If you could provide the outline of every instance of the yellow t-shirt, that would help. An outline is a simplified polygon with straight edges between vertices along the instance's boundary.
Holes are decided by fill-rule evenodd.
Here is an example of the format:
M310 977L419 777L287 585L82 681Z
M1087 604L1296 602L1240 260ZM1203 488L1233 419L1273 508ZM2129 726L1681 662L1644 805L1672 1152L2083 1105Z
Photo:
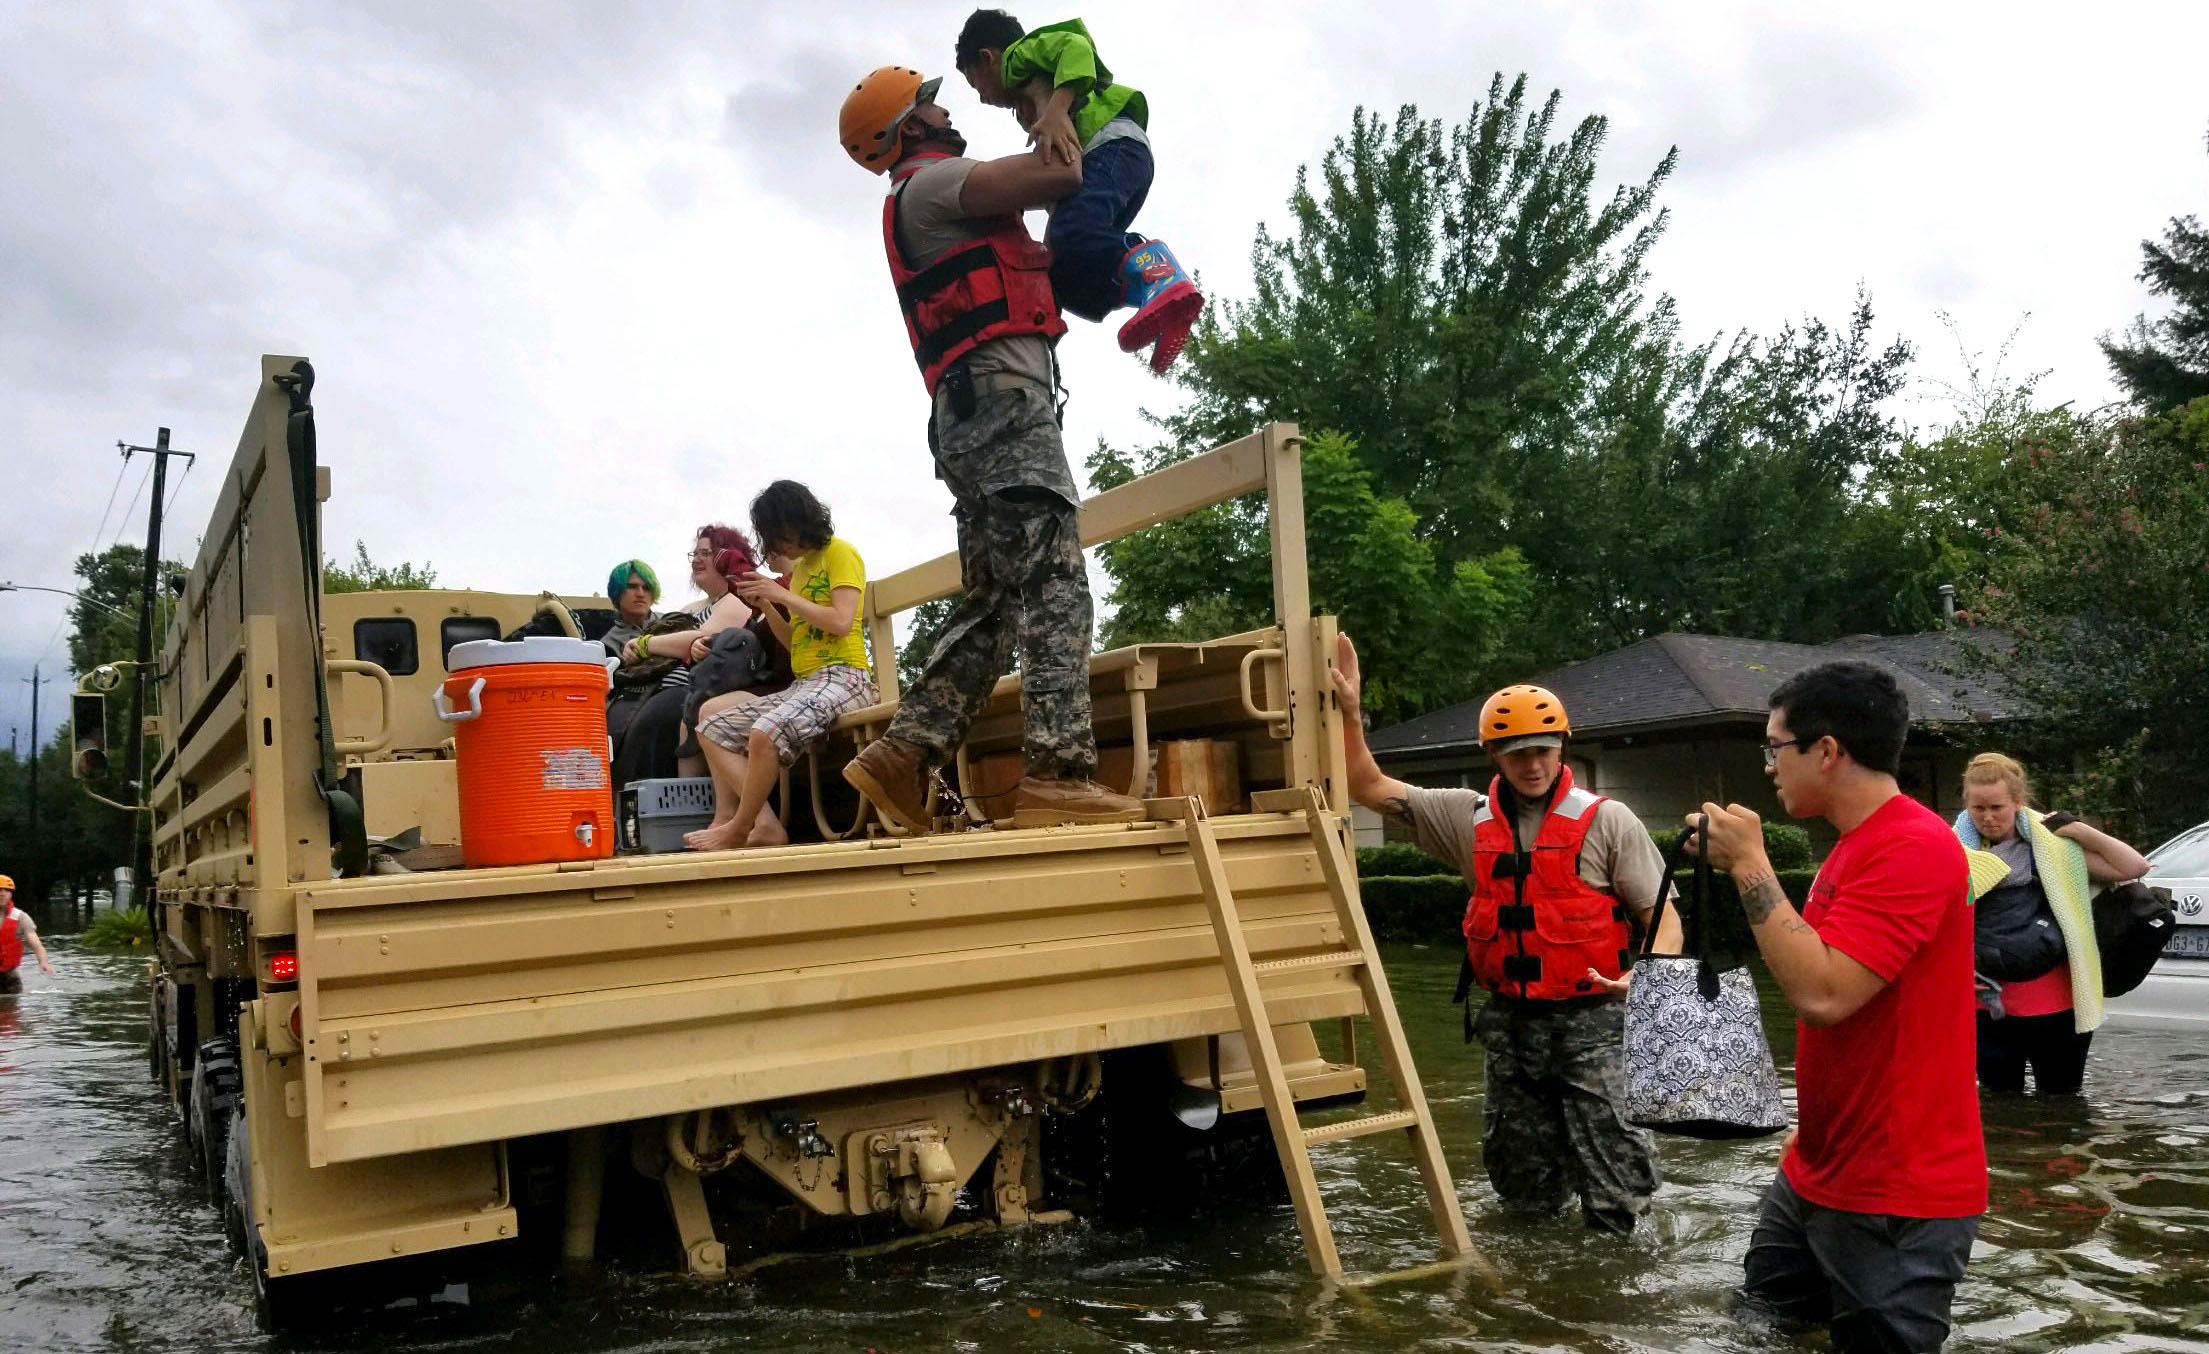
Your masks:
M790 645L793 676L802 676L831 665L845 665L870 670L862 627L865 598L865 567L859 552L847 541L833 536L824 548L798 558L792 570L790 590L807 601L823 607L834 607L834 589L854 588L860 591L859 607L854 616L852 628L842 637L828 635L794 614L791 619Z

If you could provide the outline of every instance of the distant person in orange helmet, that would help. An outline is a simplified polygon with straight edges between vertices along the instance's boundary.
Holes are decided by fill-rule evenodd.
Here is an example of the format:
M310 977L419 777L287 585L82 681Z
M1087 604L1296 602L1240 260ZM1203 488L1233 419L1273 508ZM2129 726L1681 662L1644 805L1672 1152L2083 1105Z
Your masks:
M26 946L34 953L41 970L50 977L56 972L38 936L35 923L29 914L16 907L14 901L14 884L11 876L0 875L0 995L12 995L22 991L22 982L18 970Z
M1624 1004L1635 937L1649 926L1664 870L1663 856L1640 820L1621 803L1576 786L1562 755L1571 727L1561 700L1541 686L1504 687L1486 700L1478 720L1483 748L1498 769L1488 791L1418 788L1384 775L1365 742L1360 705L1362 679L1355 647L1343 634L1331 676L1343 709L1350 794L1359 804L1409 826L1421 847L1456 866L1472 890L1463 925L1468 950L1457 999L1467 1001L1474 982L1491 992L1476 1016L1467 1008L1467 1039L1479 1039L1486 1057L1482 1144L1488 1176L1507 1208L1548 1215L1577 1197L1588 1226L1619 1234L1630 1232L1660 1183L1651 1135L1624 1119ZM1682 946L1677 911L1668 911L1657 936L1657 951L1677 954Z

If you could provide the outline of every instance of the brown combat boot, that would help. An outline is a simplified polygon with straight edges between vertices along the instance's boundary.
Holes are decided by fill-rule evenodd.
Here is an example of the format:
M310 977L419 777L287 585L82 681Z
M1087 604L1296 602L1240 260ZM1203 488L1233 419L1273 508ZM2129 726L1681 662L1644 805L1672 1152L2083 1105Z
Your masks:
M1015 827L1021 828L1137 822L1145 818L1145 810L1140 800L1115 792L1089 779L1024 777L1016 787L1012 817Z
M871 743L843 768L843 778L869 800L885 818L916 836L928 835L932 826L929 810L930 771L923 749L901 738L883 737Z

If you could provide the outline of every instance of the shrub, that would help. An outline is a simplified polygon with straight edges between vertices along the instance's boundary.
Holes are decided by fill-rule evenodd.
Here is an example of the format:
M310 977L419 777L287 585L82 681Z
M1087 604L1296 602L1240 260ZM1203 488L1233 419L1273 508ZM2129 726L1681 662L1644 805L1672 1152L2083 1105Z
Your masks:
M1360 881L1360 891L1368 918L1376 939L1450 945L1462 944L1462 925L1468 894L1466 883L1456 875L1423 874L1371 877Z
M1792 823L1766 821L1762 825L1766 853L1775 870L1784 876L1789 872L1809 869L1814 865L1809 834L1803 827ZM1683 827L1656 831L1652 835L1660 850L1670 856L1683 830Z
M1386 876L1426 876L1440 873L1452 863L1442 861L1411 842L1388 842L1378 846L1357 848L1357 871L1361 879Z
M1704 922L1712 928L1709 932L1710 946L1714 951L1744 954L1755 952L1756 943L1730 876L1718 873L1714 876L1709 915ZM1798 910L1805 906L1810 886L1816 875L1815 869L1780 869L1775 871L1782 890ZM1674 906L1693 888L1694 870L1686 869L1674 875Z
M105 911L98 913L80 934L79 943L83 948L103 950L124 950L143 947L150 942L150 929L144 912L137 909L126 911Z

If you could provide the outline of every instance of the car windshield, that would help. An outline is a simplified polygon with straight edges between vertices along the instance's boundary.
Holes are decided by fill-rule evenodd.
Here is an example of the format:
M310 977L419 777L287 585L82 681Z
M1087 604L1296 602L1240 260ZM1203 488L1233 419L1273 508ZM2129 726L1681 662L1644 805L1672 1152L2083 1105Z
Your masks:
M2150 878L2209 878L2209 822L2194 826L2147 854L2151 865Z

